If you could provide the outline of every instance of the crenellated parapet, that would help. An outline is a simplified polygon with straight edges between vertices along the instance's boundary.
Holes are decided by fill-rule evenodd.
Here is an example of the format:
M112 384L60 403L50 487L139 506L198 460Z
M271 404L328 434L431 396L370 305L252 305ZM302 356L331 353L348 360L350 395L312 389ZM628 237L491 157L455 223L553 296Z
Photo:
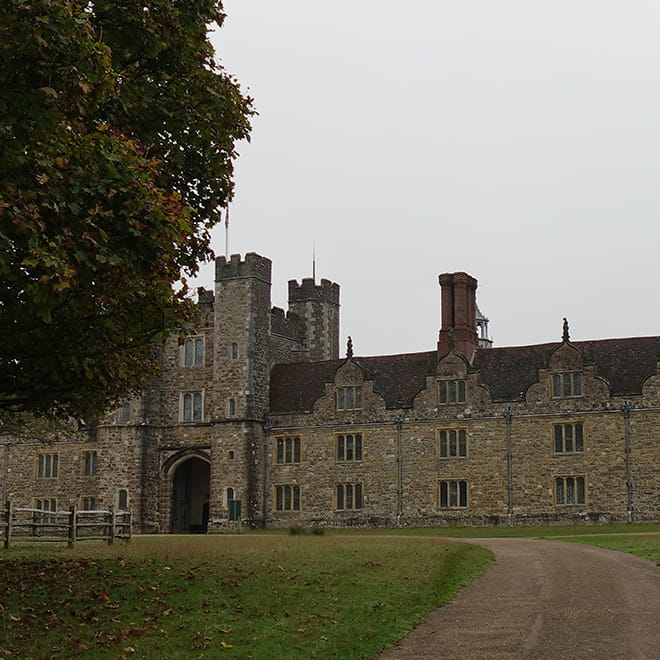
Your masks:
M204 306L211 306L214 304L215 296L213 290L208 290L203 287L199 287L197 291L198 297L198 301L199 305Z
M258 279L270 284L271 278L272 262L267 258L254 253L246 253L244 261L239 254L233 254L228 261L224 256L216 258L215 263L215 277L216 281L235 279L252 278Z
M301 343L309 351L309 360L328 360L337 358L339 349L339 303L340 289L339 285L324 278L318 285L312 278L304 278L299 285L295 279L288 282L289 292L289 310L291 314L301 319L303 324L303 335Z
M300 302L320 302L339 306L340 285L323 278L318 286L312 278L303 278L300 285L296 280L288 281L289 303Z
M271 334L291 339L301 343L304 337L304 322L300 317L290 312L286 313L282 308L277 307L273 307L271 311Z

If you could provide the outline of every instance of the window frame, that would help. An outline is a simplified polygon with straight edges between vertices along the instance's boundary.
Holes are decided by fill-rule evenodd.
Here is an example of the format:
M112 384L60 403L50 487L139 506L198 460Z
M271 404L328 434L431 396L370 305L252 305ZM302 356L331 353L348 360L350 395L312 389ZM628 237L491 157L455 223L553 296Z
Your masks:
M570 475L555 475L553 478L553 495L554 505L563 507L582 506L587 505L587 490L588 484L586 474L572 474ZM569 501L572 497L573 501Z
M182 392L180 402L180 421L187 423L198 423L204 421L204 390L198 391ZM187 404L188 397L190 397L190 408ZM199 416L195 415L197 410L199 410ZM198 406L195 405L199 402Z
M205 364L205 337L201 335L196 335L194 336L186 337L183 343L181 361L181 366L186 368L199 367L203 367Z
M458 458L468 458L468 434L466 428L449 427L437 430L437 446L438 457L443 460ZM452 453L452 434L455 434L453 444L456 453Z
M35 521L45 524L55 524L57 520L56 512L57 514L57 498L44 497L42 498L35 498L35 509L39 511L38 517Z
M438 405L462 405L467 403L467 382L466 378L444 378L437 381L437 395Z
M276 465L296 465L302 463L302 439L300 435L278 435L273 439L274 445L273 453Z
M96 510L96 498L92 496L85 496L81 497L80 504L81 504L80 509L82 511L92 511Z
M363 458L363 450L364 446L362 433L349 433L343 432L341 433L336 433L334 437L334 449L335 461L339 463L352 463L361 462ZM349 445L349 437L350 439L350 448ZM350 450L350 458L349 455L349 448Z
M556 400L557 399L578 398L584 396L584 390L583 375L581 371L572 370L568 371L555 372L551 374L550 384L551 398Z
M364 501L365 503L363 482L349 482L345 483L335 484L334 493L334 499L335 511L360 511L364 509Z
M552 441L553 453L556 455L567 455L584 454L585 437L584 428L584 424L581 420L571 422L560 422L553 424L553 431Z
M299 484L278 484L273 486L273 510L277 512L298 512L302 510L301 501L301 488Z
M359 411L363 410L363 385L351 385L349 386L340 386L336 388L335 401L336 411Z
M129 423L132 419L132 412L133 414L132 406L130 401L125 401L127 402L123 402L119 409L119 423L125 424Z
M129 511L129 492L127 488L122 488L118 490L117 499L117 509L120 511ZM125 500L125 508L122 507L122 500Z
M224 494L225 498L225 505L228 509L229 505L229 502L236 499L235 494L236 496L236 490L232 487L227 487Z
M84 450L81 455L82 471L82 476L88 478L97 476L98 468L98 454L97 450Z
M458 479L442 479L438 481L437 496L438 510L464 510L469 508L469 482L465 479L456 478Z
M59 478L59 455L58 451L53 453L38 453L36 459L35 473L37 479L55 479Z

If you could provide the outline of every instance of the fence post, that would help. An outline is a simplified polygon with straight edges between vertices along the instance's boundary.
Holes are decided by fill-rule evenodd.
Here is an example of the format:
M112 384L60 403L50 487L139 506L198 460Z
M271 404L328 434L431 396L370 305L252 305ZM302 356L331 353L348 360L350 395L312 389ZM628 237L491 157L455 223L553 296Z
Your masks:
M77 516L76 505L72 505L70 509L69 522L70 526L69 528L69 532L68 547L71 548L75 545L77 537Z
M116 516L114 505L110 505L110 525L108 543L109 545L113 545L114 543L115 534Z
M5 504L5 508L4 515L6 525L5 529L4 548L9 550L11 543L11 528L13 512L13 507L11 501L7 501Z

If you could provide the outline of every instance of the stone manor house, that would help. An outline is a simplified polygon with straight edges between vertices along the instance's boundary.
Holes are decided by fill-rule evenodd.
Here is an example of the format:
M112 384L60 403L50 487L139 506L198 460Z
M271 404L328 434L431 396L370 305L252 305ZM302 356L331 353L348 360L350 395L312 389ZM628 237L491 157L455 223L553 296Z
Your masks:
M373 526L471 524L516 524L660 520L660 336L571 342L566 321L561 339L551 344L492 348L485 319L476 306L477 281L465 273L441 274L441 325L437 347L423 353L354 357L350 340L344 357L339 356L339 286L326 280L289 281L288 312L270 305L271 261L254 253L217 259L215 291L199 290L201 322L183 342L173 336L162 349L163 373L150 389L106 416L79 441L42 444L5 440L0 462L4 496L16 505L48 509L117 507L132 510L136 530L148 532L219 532L237 517L250 526Z

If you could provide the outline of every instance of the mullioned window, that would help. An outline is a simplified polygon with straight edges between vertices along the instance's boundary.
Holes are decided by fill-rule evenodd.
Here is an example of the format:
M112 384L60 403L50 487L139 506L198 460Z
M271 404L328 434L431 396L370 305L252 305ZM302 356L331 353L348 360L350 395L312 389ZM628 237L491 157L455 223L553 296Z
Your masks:
M196 338L188 338L184 341L183 358L183 366L187 367L200 366L204 366L204 339L198 337Z
M464 403L466 402L466 381L461 379L462 380L442 380L438 382L438 400L441 405Z
M584 435L583 424L579 422L574 423L554 424L554 453L580 453L584 451Z
M467 481L463 480L442 480L439 484L439 508L467 508L468 504L468 486Z
M439 431L438 435L439 445L439 456L442 458L467 457L467 433L465 429L444 429Z
M552 398L565 398L578 397L582 396L582 374L579 372L566 372L553 374L552 379Z
M554 488L555 494L555 503L558 505L576 505L585 504L586 498L586 480L584 476L561 476L555 478Z
M37 460L37 478L57 478L59 471L59 457L57 453L51 454L39 454Z
M361 410L363 406L362 387L360 386L347 386L337 388L336 397L337 410Z
M296 485L277 485L275 488L275 511L300 511L301 506L300 501L300 486Z
M338 434L336 437L336 460L340 462L351 461L362 461L362 434Z
M184 393L182 397L182 420L185 422L202 421L203 415L203 398L201 392L191 392L189 393Z
M276 464L296 464L301 462L301 438L298 436L290 437L279 437L275 439L276 459Z
M336 499L336 510L358 510L363 508L363 491L361 483L336 484L336 491L335 495Z

